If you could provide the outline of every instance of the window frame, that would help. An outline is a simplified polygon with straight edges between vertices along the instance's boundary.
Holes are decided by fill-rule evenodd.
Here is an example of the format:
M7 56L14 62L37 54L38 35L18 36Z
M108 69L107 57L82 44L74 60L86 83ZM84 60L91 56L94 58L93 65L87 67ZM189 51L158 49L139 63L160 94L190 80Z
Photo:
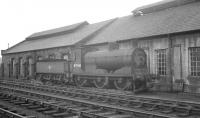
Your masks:
M167 49L156 49L155 52L155 73L158 75L163 76L167 76Z
M57 59L56 58L56 55L54 54L49 54L48 57L48 59L53 60ZM52 59L52 57L53 57L53 58Z
M15 77L15 58L11 58L11 68L10 69L12 78L14 75Z
M18 69L18 75L21 76L23 71L22 72L23 68L23 57L19 57L19 63L18 67L19 71Z
M39 55L38 57L37 55L37 61L39 61L43 60L43 57Z
M188 62L189 66L189 75L191 75L193 77L200 77L200 51L200 47L190 47L188 48L188 52L189 64ZM195 56L192 56L192 52L190 51L195 51L193 52ZM198 56L195 55L199 54Z
M63 53L61 57L61 59L67 60L68 62L69 58L69 54L67 53ZM67 59L63 58L66 56L67 56Z

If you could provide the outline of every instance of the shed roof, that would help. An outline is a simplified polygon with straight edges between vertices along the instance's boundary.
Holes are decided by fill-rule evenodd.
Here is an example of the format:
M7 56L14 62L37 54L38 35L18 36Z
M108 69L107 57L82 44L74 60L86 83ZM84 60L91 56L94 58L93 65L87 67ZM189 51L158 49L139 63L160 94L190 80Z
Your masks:
M83 22L78 23L67 26L62 27L48 30L39 32L37 32L33 34L26 38L27 40L38 39L49 37L55 36L57 35L70 33L75 31L76 30L77 30L82 27L89 24L87 21L83 21Z
M87 45L109 42L139 38L146 37L161 35L166 34L182 32L195 30L199 30L200 28L200 2L194 2L196 3L192 3L171 8L158 11L143 15L144 16L137 16L131 15L119 18L108 27L102 32L95 37L94 38L94 39L88 42Z
M44 49L53 48L57 47L68 46L73 45L81 41L85 40L89 40L90 37L88 36L92 35L96 35L98 31L110 24L113 20L112 18L111 20L109 20L97 23L86 25L85 25L82 27L73 32L68 33L49 37L41 38L37 40L25 40L20 43L19 43L12 47L4 51L4 55L6 53L12 53L28 51ZM41 33L35 34L34 34L29 37L36 37L40 35L46 34L46 32ZM47 31L48 33L52 33L52 31ZM56 30L57 31L61 29Z
M163 0L159 2L158 2L143 6L139 7L132 11L132 13L139 11L141 11L143 14L150 13L162 10L167 9L174 7L180 6L190 3L198 1L196 0Z

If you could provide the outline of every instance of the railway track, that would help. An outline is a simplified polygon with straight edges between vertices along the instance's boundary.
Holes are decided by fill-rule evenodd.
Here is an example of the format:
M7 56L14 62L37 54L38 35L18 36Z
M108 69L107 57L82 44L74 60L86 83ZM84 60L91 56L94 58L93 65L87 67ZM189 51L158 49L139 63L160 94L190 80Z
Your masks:
M1 96L7 100L14 101L14 104L22 105L23 106L25 105L27 108L35 110L39 112L50 115L54 117L65 118L69 117L70 118L74 117L81 118L131 118L138 117L149 118L147 117L156 118L172 118L172 116L168 116L160 114L158 114L154 112L145 112L140 110L136 110L125 108L119 108L115 106L96 103L77 99L58 96L57 95L47 94L36 92L24 91L16 89L10 90L12 89L6 88L0 88L5 91L2 94L1 92ZM10 94L13 93L15 94ZM72 116L67 116L70 115Z
M11 108L4 105L0 105L0 117L3 118L36 118L36 116L32 116L28 115L27 114L20 111L16 109Z
M125 95L111 94L103 92L96 92L86 91L78 89L66 88L67 89L59 88L55 88L44 86L36 86L29 84L30 85L26 85L14 83L0 83L1 85L1 89L9 91L13 91L19 93L19 91L23 91L27 94L32 94L36 95L35 91L36 93L40 92L40 95L44 95L45 92L47 96L48 95L53 95L54 98L59 97L61 97L58 99L66 98L72 100L77 100L81 103L86 103L89 101L93 103L94 104L103 105L102 108L107 107L105 108L110 108L110 107L114 110L119 109L116 111L124 111L128 112L128 115L132 116L135 112L139 112L142 114L146 114L146 116L157 117L157 116L162 117L184 117L195 118L200 117L200 105L199 103L184 101L179 101L165 100L157 98L135 97L137 96Z

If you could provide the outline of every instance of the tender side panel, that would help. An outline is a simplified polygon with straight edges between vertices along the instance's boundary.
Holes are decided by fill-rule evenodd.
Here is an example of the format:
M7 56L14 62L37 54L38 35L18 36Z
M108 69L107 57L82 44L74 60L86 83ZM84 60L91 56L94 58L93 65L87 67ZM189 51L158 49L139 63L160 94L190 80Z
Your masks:
M45 62L37 62L36 65L36 72L39 73L62 73L67 72L67 68L68 69L66 65L66 62L62 61L57 61L59 62L53 61L48 61L50 62L47 61Z

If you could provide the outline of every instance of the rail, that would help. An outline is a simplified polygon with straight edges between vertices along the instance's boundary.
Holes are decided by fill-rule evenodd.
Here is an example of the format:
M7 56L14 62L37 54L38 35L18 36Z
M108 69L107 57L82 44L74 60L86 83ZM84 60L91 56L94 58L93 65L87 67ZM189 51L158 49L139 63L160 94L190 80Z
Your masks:
M2 118L6 117L4 118L37 118L34 116L24 116L10 111L2 108L0 108L0 117Z
M25 100L30 102L31 103L25 102L30 105L28 106L26 106L30 109L32 109L38 111L43 111L43 113L48 114L52 114L52 116L56 116L66 114L71 114L74 116L78 116L90 118L130 118L133 116L143 116L147 118L149 117L152 118L175 118L175 117L164 115L149 111L136 110L124 108L119 108L115 106L109 105L103 105L99 103L86 102L82 100L70 99L69 98L67 99L62 97L58 97L54 95L43 94L31 92L32 95L35 95L34 98L26 97L28 96L13 95L9 94L1 93L1 95L7 95L11 98L9 99L18 98L17 102L14 103L19 105L22 104L22 105L26 104L20 100L22 100L27 99ZM52 98L51 100L43 99L41 99L41 97L48 98ZM30 94L30 92L26 91L26 93L24 90L23 93ZM55 99L56 97L56 101L53 101L53 97ZM21 91L17 90L18 92L23 92ZM38 98L35 97L38 96ZM35 103L37 104L32 104Z
M173 100L175 101L156 98L140 97L124 95L124 97L119 95L100 93L94 91L92 92L82 90L72 89L68 89L64 90L57 88L46 87L40 86L36 86L26 85L14 83L5 83L1 84L1 89L9 90L14 91L22 91L27 93L28 94L35 94L39 92L42 95L48 96L61 99L66 98L70 100L77 100L76 102L80 101L80 100L87 104L89 100L90 101L93 101L92 105L93 104L101 103L97 106L107 107L111 105L112 105L116 106L111 109L115 109L124 108L129 109L133 109L137 110L140 109L139 111L143 110L143 112L150 113L152 113L148 111L167 112L168 110L168 114L174 114L171 112L179 112L178 115L181 116L195 114L200 111L200 107L199 103L185 101L181 101ZM157 111L159 108L161 111ZM162 110L161 109L162 106Z

